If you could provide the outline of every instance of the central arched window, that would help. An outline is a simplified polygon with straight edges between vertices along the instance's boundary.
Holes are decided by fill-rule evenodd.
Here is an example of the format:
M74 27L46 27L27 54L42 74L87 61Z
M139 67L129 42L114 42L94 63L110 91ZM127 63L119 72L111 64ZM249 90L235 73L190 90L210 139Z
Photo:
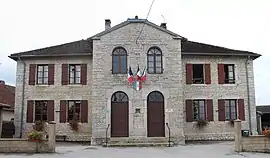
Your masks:
M125 49L121 47L118 47L114 49L112 55L112 73L115 74L126 74L127 72L127 53Z
M162 57L162 53L160 49L157 47L154 47L150 48L147 54L147 62L148 72L149 74L162 73L163 71Z

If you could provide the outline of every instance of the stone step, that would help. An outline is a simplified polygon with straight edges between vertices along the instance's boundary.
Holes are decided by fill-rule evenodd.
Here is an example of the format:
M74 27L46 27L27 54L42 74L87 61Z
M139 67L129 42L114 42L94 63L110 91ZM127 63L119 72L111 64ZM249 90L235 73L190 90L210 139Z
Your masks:
M114 143L166 143L170 140L167 138L158 138L152 137L154 138L109 138L108 142L116 144Z
M108 143L107 146L106 145L104 142L103 147L164 147L168 147L169 146L168 142L166 143ZM170 146L172 147L173 145L171 142Z

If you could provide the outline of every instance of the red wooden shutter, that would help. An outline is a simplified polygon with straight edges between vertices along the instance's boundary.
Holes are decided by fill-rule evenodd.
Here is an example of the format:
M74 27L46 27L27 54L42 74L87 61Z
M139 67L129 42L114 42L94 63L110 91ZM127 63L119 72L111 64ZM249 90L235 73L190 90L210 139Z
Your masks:
M245 112L244 103L244 99L238 99L238 117L240 120L245 121Z
M32 100L28 100L27 103L27 115L26 122L29 123L33 123L34 119L33 121L34 107L34 101Z
M82 85L86 85L87 83L87 64L81 64L81 83Z
M193 78L193 71L192 64L186 64L186 84L192 84Z
M225 121L225 100L223 99L219 99L218 102L218 107L219 117L219 121Z
M54 64L49 64L48 67L48 83L49 85L53 85L54 83Z
M30 64L29 69L29 85L35 85L36 70L36 65L34 64Z
M206 111L207 116L206 114L207 117L208 122L209 121L213 121L213 100L211 99L207 99L206 102L207 108L206 106L207 112Z
M60 123L65 123L67 119L67 101L65 100L60 100Z
M219 84L224 84L225 82L224 66L224 64L218 64L218 80Z
M192 102L193 104L192 100L186 100L186 122L192 122L193 120L193 105Z
M68 85L68 64L62 64L62 85Z
M81 103L81 123L88 123L88 101L86 100L82 100Z
M205 67L205 84L211 84L211 69L210 64L206 64L204 65Z
M54 121L54 112L55 114L54 109L54 100L48 100L47 103L48 116L46 117L48 117L48 121Z

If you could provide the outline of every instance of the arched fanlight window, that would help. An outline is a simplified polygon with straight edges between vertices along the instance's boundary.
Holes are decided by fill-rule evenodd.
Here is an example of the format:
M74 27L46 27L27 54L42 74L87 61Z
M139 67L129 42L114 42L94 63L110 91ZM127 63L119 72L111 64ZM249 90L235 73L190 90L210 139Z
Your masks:
M126 74L127 72L127 53L125 49L121 47L118 47L114 49L112 55L112 73L115 74Z
M156 74L163 73L162 55L162 53L160 49L161 48L156 47L152 47L152 49L151 47L147 53L147 61L148 73L151 74Z

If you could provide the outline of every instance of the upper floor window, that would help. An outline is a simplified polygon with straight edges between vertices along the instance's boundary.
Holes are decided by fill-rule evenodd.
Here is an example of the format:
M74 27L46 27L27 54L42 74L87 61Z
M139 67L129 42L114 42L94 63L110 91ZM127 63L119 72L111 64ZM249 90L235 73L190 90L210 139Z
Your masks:
M112 58L112 73L115 74L126 74L127 72L127 53L125 49L121 47L120 47L113 49Z
M150 48L147 54L147 63L148 73L153 74L157 73L161 73L163 72L162 57L162 53L160 49L156 47L151 47L153 48Z
M186 83L189 84L211 84L211 71L210 64L186 64Z
M233 64L224 64L224 69L225 79L225 83L228 84L234 84L235 82L235 69Z
M79 64L72 64L70 65L69 66L69 84L80 84L81 82L81 65Z
M48 65L37 65L37 84L48 84L48 75L49 71L48 69Z

